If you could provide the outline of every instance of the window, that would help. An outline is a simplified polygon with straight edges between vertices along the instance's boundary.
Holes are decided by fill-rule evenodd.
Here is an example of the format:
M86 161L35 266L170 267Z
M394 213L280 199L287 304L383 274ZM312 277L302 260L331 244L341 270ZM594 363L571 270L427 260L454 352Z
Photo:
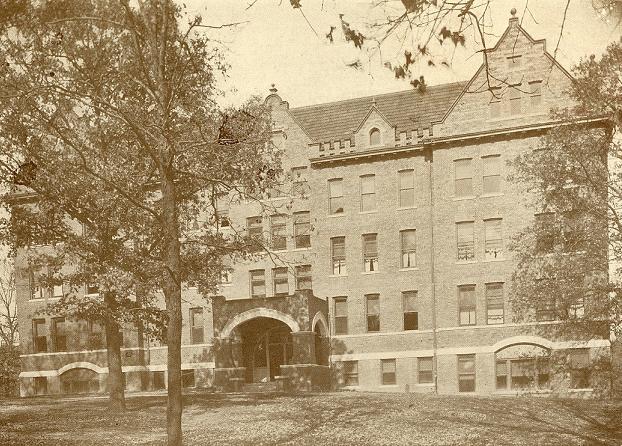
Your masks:
M293 183L292 186L292 193L294 197L301 197L306 195L308 191L308 188L305 176L307 168L305 165L300 167L295 167L291 169L291 174Z
M568 212L564 214L562 230L563 239L562 243L564 252L573 253L584 251L586 247L586 238L585 217L576 212Z
M487 324L491 325L496 324L504 324L504 306L503 283L489 283L485 285L486 302Z
M343 366L343 370L344 386L358 386L358 361L342 361Z
M286 215L279 214L271 216L270 220L271 226L271 245L272 249L277 250L285 250L287 246L286 245L286 236L287 232L286 223Z
M361 204L360 210L363 212L376 210L375 178L375 175L365 175L360 177Z
M43 288L40 283L40 271L32 268L28 270L29 278L30 299L42 299L46 296Z
M98 295L99 293L99 284L90 282L85 284L85 294L88 295Z
M215 212L216 222L222 227L230 227L229 207L229 203L228 199L223 199L216 200L216 208Z
M34 353L47 352L47 327L45 319L34 319L32 323L33 335L33 343Z
M417 291L407 291L402 293L403 307L403 330L418 330L418 314L416 305L417 295Z
M457 197L464 197L473 196L472 171L472 159L461 159L454 161L455 195Z
M495 353L495 364L496 388L499 390L528 390L548 387L550 375L550 350L536 345L518 344L503 349Z
M540 299L537 305L536 310L536 320L540 322L545 321L552 321L556 320L557 316L557 305L555 297L552 295Z
M249 237L253 239L253 247L258 251L262 243L263 229L262 216L255 216L253 217L247 218L247 232Z
M329 193L329 214L336 214L343 213L344 211L343 183L343 179L339 178L337 179L333 179L328 181Z
M458 287L458 299L459 321L459 325L476 325L476 308L475 285L464 285Z
M400 232L401 250L401 268L412 268L416 267L416 230L405 230Z
M220 282L222 285L231 284L232 280L232 274L233 270L228 268L226 268L221 271L220 276Z
M363 237L363 252L364 272L373 272L378 271L378 259L377 238L377 234L364 234Z
M475 361L475 357L474 353L469 355L458 355L458 388L459 392L474 392L476 387L475 384L476 380Z
M374 146L382 144L381 143L381 134L379 129L375 128L372 128L369 134L369 142L370 146Z
M590 380L590 366L589 349L574 349L570 350L569 355L570 377L570 387L573 389L583 389L591 387Z
M486 156L482 158L483 168L483 194L496 194L501 192L501 155L492 155L490 156Z
M474 222L462 222L456 223L457 237L457 261L470 261L475 260L474 235Z
M518 115L522 113L522 106L521 102L522 98L521 96L521 92L518 88L518 86L513 86L508 88L510 89L509 93L510 113L511 117L512 116Z
M185 388L195 387L195 370L193 369L188 369L186 370L182 370L182 387Z
M203 312L203 308L199 307L195 308L191 308L190 311L191 338L191 344L200 344L204 342L204 327Z
M559 232L556 223L555 214L551 212L535 214L536 246L536 251L541 254L552 253L559 240Z
M165 389L165 375L163 371L154 371L152 377L152 390L161 390Z
M535 81L529 83L530 91L530 103L531 107L539 107L542 102L542 81Z
M104 329L100 323L89 321L88 324L88 340L87 344L89 349L100 349L105 346Z
M63 297L63 284L61 283L59 284L54 284L52 287L52 298L59 298Z
M300 290L307 289L312 289L312 282L311 265L301 265L296 267L295 271L296 277L296 289Z
M498 87L493 87L491 91L491 98L489 103L490 113L490 118L493 119L501 117L502 112L501 89Z
M266 296L265 277L265 270L252 270L248 273L250 273L251 287L251 298L258 298Z
M433 357L421 357L417 359L418 373L418 384L426 384L433 383Z
M52 319L53 335L53 345L54 351L58 352L62 352L67 351L67 341L65 325L65 318L61 317Z
M489 219L484 221L485 229L485 260L493 260L502 258L503 251L502 228L502 219Z
M273 280L273 289L274 295L286 295L289 293L288 282L288 274L287 267L279 267L272 270Z
M48 390L47 392L48 381L47 377L34 377L34 386L35 394L38 395L43 395L47 394Z
M306 212L296 212L294 215L294 228L295 248L307 248L311 246L310 236L311 230L310 217L310 213L305 211Z
M414 207L415 205L414 173L414 169L410 169L406 170L402 170L398 172L399 194L399 208L405 208Z
M331 239L331 247L332 269L332 275L343 275L347 274L346 266L345 245L345 237L336 237Z
M334 327L335 335L342 335L347 334L348 330L348 318L347 297L335 297L334 300Z
M381 359L382 385L392 385L396 384L396 359Z
M380 315L379 294L371 294L366 296L366 306L367 328L367 332L376 332L380 331Z

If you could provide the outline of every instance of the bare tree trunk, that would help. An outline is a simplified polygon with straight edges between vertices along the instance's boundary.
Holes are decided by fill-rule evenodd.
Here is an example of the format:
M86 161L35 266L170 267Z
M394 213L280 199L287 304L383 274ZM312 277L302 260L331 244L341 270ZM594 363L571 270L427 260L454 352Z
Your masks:
M119 330L119 325L112 317L108 317L105 322L108 371L108 381L109 403L110 408L115 411L125 411L126 407L125 405L123 379L121 350ZM115 306L115 298L113 293L109 292L104 292L104 302L107 308L114 310Z
M182 328L180 272L181 262L178 222L178 216L173 179L166 175L162 175L166 177L162 180L162 214L164 219L165 245L164 260L168 270L164 280L164 290L168 320L167 338L168 348L167 364L168 376L167 432L169 446L182 446L182 439L181 420L183 407L181 377L181 334Z

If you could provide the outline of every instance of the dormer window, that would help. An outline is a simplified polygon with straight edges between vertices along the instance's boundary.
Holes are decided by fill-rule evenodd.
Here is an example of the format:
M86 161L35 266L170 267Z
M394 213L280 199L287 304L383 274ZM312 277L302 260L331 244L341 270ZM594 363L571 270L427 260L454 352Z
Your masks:
M376 146L381 144L381 136L380 131L378 128L374 128L370 130L369 135L369 145L372 146Z

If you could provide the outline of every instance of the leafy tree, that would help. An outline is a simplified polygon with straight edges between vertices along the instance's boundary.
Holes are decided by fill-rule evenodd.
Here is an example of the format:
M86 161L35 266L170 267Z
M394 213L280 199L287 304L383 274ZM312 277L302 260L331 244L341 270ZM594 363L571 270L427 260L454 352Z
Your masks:
M0 262L0 343L8 347L8 349L12 349L18 341L18 328L17 311L15 299L15 278L12 264L6 258Z
M568 93L577 105L573 108L553 111L553 118L561 123L548 133L536 150L525 152L511 164L515 173L512 180L525 185L536 207L542 211L531 225L516 236L512 248L519 263L513 278L512 307L518 320L557 320L558 324L543 325L541 329L573 336L577 339L607 338L611 330L618 338L622 333L622 299L620 278L622 254L622 173L620 169L622 157L618 132L622 114L622 43L611 43L600 60L593 56L580 62L574 69L575 80Z
M260 196L280 175L280 152L272 147L269 112L257 97L236 108L220 109L216 103L215 76L226 68L206 35L201 33L201 18L186 19L182 9L168 0L139 1L135 8L126 0L54 0L35 4L15 0L0 22L0 56L4 62L0 68L1 178L10 179L12 186L23 185L40 197L38 221L46 221L42 214L49 214L50 225L41 225L40 236L49 228L63 224L61 233L67 253L82 259L82 281L95 276L102 289L113 294L112 305L130 296L128 290L134 289L134 295L149 296L160 292L164 295L168 354L168 385L167 428L169 445L181 445L181 289L184 282L195 282L203 293L212 292L219 281L224 259L244 254L253 243L240 234L221 230L217 213L218 200ZM72 221L85 225L95 235L85 237L72 235ZM180 223L205 215L203 223L190 231ZM28 220L28 208L22 217Z

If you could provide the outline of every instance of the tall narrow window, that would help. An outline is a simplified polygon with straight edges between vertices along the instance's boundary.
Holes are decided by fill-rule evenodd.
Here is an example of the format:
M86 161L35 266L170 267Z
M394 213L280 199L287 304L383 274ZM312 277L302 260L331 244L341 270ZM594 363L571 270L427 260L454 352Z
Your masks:
M294 226L295 248L307 248L311 246L310 233L311 235L310 213L306 211L304 212L296 212L294 215Z
M273 289L274 295L279 295L281 296L289 294L288 280L288 276L287 267L280 267L272 269L273 281Z
M551 321L556 320L557 316L557 303L554 295L547 295L542 298L537 302L536 311L536 320L540 322L545 321Z
M53 338L53 345L54 351L59 352L63 352L67 350L67 341L65 325L65 318L62 317L52 318Z
M215 218L217 223L222 227L230 227L230 216L229 218L230 203L228 197L224 197L216 200Z
M392 385L396 384L396 359L381 359L382 385Z
M301 197L307 195L308 190L309 190L306 179L306 174L307 168L305 165L300 167L295 167L291 169L292 181L292 195L295 197Z
M249 270L250 275L251 287L251 297L255 298L266 297L265 274L265 270Z
M329 213L332 214L344 213L343 181L342 177L336 179L332 179L328 181L329 194Z
M270 220L271 228L271 245L272 249L277 250L285 250L287 246L286 245L286 237L287 233L286 222L287 215L279 214L271 216Z
M375 175L365 175L360 177L361 204L360 210L363 212L376 210L375 178Z
M87 344L89 349L102 349L105 345L105 341L104 328L100 323L89 321L88 324L88 340Z
M489 103L490 113L490 119L500 118L502 113L502 108L501 87L493 87L491 90L491 98Z
M296 277L296 289L300 290L307 289L312 289L312 282L311 265L301 265L296 267L295 271Z
M332 268L332 275L343 275L347 274L346 266L345 243L345 237L335 237L331 239L331 246Z
M542 81L535 81L529 83L530 93L530 103L531 107L539 107L542 102Z
M190 309L191 344L200 344L204 342L204 330L203 307L198 307Z
M370 131L369 136L369 142L370 146L376 146L381 144L381 134L379 129L375 128L374 128Z
M460 325L476 325L476 306L475 285L464 285L458 287L458 299L459 321Z
M263 236L263 222L261 216L255 216L247 219L247 232L249 237L253 239L252 241L254 250L259 251L264 242L262 240Z
M364 272L373 272L378 271L378 259L377 238L377 234L364 234L363 237L363 252Z
M472 159L460 159L454 161L454 171L455 197L467 197L473 195L473 188L472 179L473 175L472 168Z
M59 298L63 297L63 284L61 283L57 283L52 286L52 298Z
M475 355L471 354L469 355L458 355L458 388L459 392L475 392L476 386Z
M522 108L521 99L522 101L521 91L517 88L520 86L513 86L509 88L509 96L510 114L511 116L520 115L522 112Z
M358 386L358 361L343 361L343 370L344 386Z
M585 348L586 349L571 349L569 355L570 377L570 387L573 389L581 389L590 388L590 366L589 349Z
M335 297L334 300L334 327L335 335L344 335L348 333L348 316L347 297Z
M416 302L417 298L417 291L407 291L402 293L403 307L403 326L404 330L418 330L418 314Z
M547 212L543 213L535 214L536 251L541 254L545 254L553 252L554 248L560 243L560 232L556 221L555 214L551 212Z
M486 260L493 260L502 258L503 250L502 227L502 219L489 219L484 221L485 227L485 256Z
M28 270L29 277L29 281L30 299L43 299L45 296L45 292L43 287L41 286L39 277L40 275L40 271L36 269L32 268Z
M399 194L399 208L405 208L414 207L415 203L414 175L414 169L409 169L407 170L402 170L398 172Z
M475 259L474 236L474 222L462 222L456 223L457 241L457 261L471 261Z
M401 268L412 268L416 267L416 230L405 230L400 232L401 250Z
M367 328L367 332L376 332L380 331L380 313L379 296L380 295L376 294L365 295L366 299Z
M497 324L504 324L504 306L503 283L489 283L485 285L486 301L487 323L488 325Z
M34 353L47 352L47 336L48 332L46 323L45 319L34 319L32 322L33 337L32 335Z
M486 156L482 158L483 168L483 194L495 194L501 192L501 159L500 155L492 155L490 156Z
M433 357L421 357L417 359L418 373L418 384L426 384L433 383Z

